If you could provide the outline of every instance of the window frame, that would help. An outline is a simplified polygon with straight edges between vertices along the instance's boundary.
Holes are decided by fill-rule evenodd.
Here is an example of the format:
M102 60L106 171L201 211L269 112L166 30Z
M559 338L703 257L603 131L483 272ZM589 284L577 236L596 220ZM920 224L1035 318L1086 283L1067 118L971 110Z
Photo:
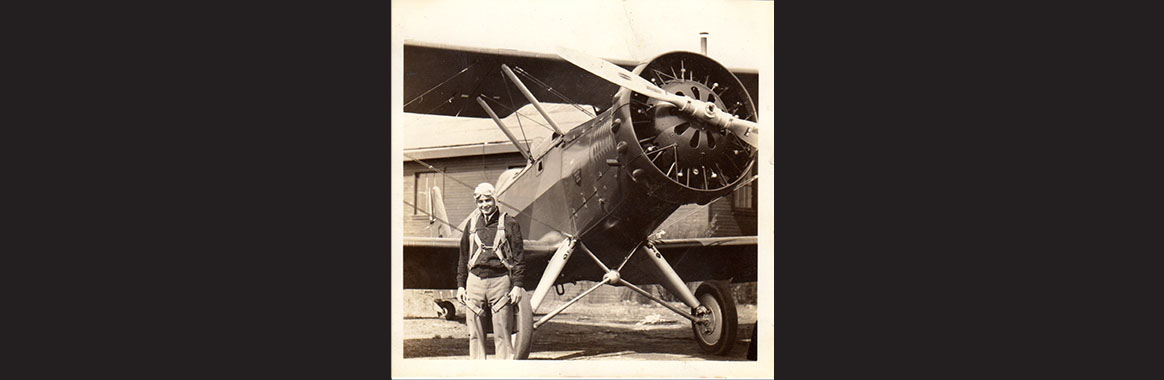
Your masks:
M427 213L431 213L431 210L424 210L427 212L421 212L420 209L421 204L419 198L421 186L420 185L420 178L426 174L436 174L431 184L444 188L444 177L442 173L438 171L428 170L414 172L413 177L414 180L413 185L413 200L414 210L410 217L417 219L427 219L431 216ZM426 191L432 186L430 185L425 186ZM431 195L426 193L426 197ZM425 205L429 202L426 200Z
M750 212L758 212L758 179L738 188L732 192L731 207L733 211ZM749 203L749 207L744 207L738 206L740 191L746 187L749 189L750 196ZM757 165L754 161L748 178L757 175L758 171Z

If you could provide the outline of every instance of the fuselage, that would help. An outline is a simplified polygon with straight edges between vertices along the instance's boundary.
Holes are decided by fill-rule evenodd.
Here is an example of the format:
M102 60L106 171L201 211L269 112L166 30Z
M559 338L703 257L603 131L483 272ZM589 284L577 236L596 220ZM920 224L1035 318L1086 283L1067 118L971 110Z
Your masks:
M499 207L517 219L525 239L556 243L570 237L576 238L610 268L618 267L625 258L641 246L652 232L682 205L692 203L705 204L730 192L743 181L754 157L754 151L738 143L728 144L733 138L699 123L670 124L677 116L629 91L621 91L613 96L612 107L554 140L553 146L534 156L533 161L497 192ZM691 53L668 53L635 69L636 76L660 64L681 63L687 71L701 60L708 73L718 70L717 85L733 81L739 89L738 79L709 58ZM559 282L601 278L602 271L592 260L580 257L568 263ZM531 258L525 274L539 278L548 256ZM696 85L696 81L675 79L667 84L685 88ZM622 273L625 279L634 283L641 274L633 270ZM712 163L736 166L733 171L710 167ZM739 99L751 108L751 99L743 92ZM705 96L713 91L699 83ZM720 102L737 100L721 94ZM659 144L679 140L683 143Z
M572 129L559 139L557 144L520 173L497 197L503 211L515 216L522 229L525 239L558 242L570 236L575 237L609 266L616 266L656 228L681 205L650 198L645 188L635 183L621 166L608 165L606 159L616 159L616 135L609 132L618 108L613 108ZM583 266L570 265L567 277L594 278L593 273L601 274L594 263L586 258ZM527 275L540 276L540 265L529 265ZM531 261L540 261L535 256ZM592 267L595 271L583 270Z

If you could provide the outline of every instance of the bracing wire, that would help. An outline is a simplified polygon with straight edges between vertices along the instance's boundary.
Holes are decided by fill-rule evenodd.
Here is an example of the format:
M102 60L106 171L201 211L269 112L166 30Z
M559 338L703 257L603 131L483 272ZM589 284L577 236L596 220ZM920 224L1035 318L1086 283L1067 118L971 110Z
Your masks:
M456 98L455 97L454 95L454 97L450 97L450 98L443 102L441 102L431 109L424 113L422 114L431 114L437 109L441 108L441 107L452 103L452 99Z
M405 199L403 202L407 205L413 207L417 210L429 216L435 220L439 221L462 233L463 235L464 231L460 229L456 226L451 223L424 210L420 208Z
M468 188L473 188L475 187L448 175L444 171L421 160L406 154L402 154L406 157L432 170L438 171L447 178L451 179L459 184ZM664 230L680 220L684 220L689 216L695 213L706 209L711 203L707 204L694 209L678 218L668 218L672 221L655 229L658 231ZM529 214L531 220L539 223L565 236L572 236L564 232L549 224L535 218ZM463 231L447 221L441 219L422 209L417 208L418 211L422 212L439 221L448 225L462 233ZM755 175L738 186L741 187L757 180L759 176ZM516 210L517 208L504 202L495 199L496 202ZM405 200L404 203L415 208L415 205Z
M417 158L411 156L405 153L403 156L430 169L438 172L445 176L445 178L451 179L455 182L470 189L476 188L474 185L470 185L452 176L448 175L444 171ZM558 232L564 236L574 236L572 235L560 230L554 226L535 218L531 215L527 214L531 220L543 225L554 231ZM494 198L497 203L515 210L520 210L517 207Z
M478 90L479 90L482 84L483 77L478 77L470 94L478 94ZM454 116L459 117L464 107L470 103L469 96L463 96L464 100L461 106L457 112Z
M537 121L537 120L521 114L514 109L509 107L502 103L487 96L481 96L486 100L498 105L502 107L509 112L515 114L519 117L524 117L530 120L548 130L553 132L552 128L544 124Z
M403 105L403 107L407 107L410 104L421 98L425 95L458 76L465 72L474 66L477 63L473 63L452 76L433 87L416 97L411 100Z
M508 86L507 78L504 77L504 73L499 72L502 81L505 86L506 92L511 106L514 104L512 94ZM531 151L531 147L528 139L524 131L521 121L520 117L516 118L519 125L519 129L521 130L523 139L527 145L527 151Z
M582 107L576 102L566 96L555 90L547 84L541 81L527 72L523 69L519 67L515 67L515 71L531 80L534 83L546 89L547 91L565 101L585 114L590 117L596 117L596 115Z

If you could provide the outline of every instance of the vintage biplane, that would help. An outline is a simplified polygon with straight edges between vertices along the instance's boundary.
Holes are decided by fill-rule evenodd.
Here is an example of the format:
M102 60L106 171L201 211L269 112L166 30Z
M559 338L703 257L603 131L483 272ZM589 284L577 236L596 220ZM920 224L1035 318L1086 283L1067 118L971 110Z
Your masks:
M523 232L526 261L526 294L515 307L513 343L519 359L528 358L535 330L601 285L628 287L691 321L695 339L705 352L724 355L736 343L737 321L735 302L726 283L757 281L757 236L667 239L650 234L683 204L705 205L756 179L753 170L759 138L753 99L758 84L756 71L730 70L703 54L681 51L661 54L643 63L623 61L610 62L570 49L559 47L556 55L404 42L404 112L493 119L527 161L525 168L505 170L495 184L498 207L517 219ZM403 246L405 266L422 270L424 275L405 273L405 289L455 289L458 237L405 237ZM523 146L500 120L519 106L531 104L538 109L554 131L551 138L536 146ZM537 96L566 98L595 112L591 120L563 131L542 109ZM582 280L598 281L596 285L534 321L534 315L552 286ZM498 113L485 101L508 88L519 89L525 99ZM688 310L672 306L638 286L658 283L687 306ZM468 219L456 224L448 223L438 195L434 194L433 217L463 231ZM516 76L515 71L548 86L529 88ZM693 293L684 283L689 281L704 281ZM406 154L405 159L439 170Z

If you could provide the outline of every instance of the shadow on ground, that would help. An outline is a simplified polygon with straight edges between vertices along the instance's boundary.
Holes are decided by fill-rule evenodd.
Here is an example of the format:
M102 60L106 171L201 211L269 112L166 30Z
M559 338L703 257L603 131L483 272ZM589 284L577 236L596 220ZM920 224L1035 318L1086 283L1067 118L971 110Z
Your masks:
M530 360L608 359L616 359L622 357L641 360L675 360L694 359L728 361L747 360L746 356L754 323L742 324L738 326L736 342L732 350L725 356L704 354L695 340L689 323L674 323L663 325L637 325L629 323L606 323L594 324L573 321L569 322L551 322L536 330ZM404 339L404 358L440 358L447 359L468 358L468 337L443 336L439 334L432 338ZM486 343L488 356L495 354L491 333ZM464 329L463 318L456 328ZM452 324L458 322L443 321Z

